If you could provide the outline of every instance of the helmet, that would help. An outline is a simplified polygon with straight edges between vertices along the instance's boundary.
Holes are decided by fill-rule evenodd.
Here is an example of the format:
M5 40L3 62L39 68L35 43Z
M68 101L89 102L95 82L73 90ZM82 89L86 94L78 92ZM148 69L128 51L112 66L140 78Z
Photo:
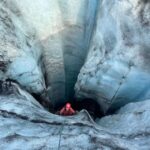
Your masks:
M71 108L71 104L69 103L67 103L66 106L66 108Z

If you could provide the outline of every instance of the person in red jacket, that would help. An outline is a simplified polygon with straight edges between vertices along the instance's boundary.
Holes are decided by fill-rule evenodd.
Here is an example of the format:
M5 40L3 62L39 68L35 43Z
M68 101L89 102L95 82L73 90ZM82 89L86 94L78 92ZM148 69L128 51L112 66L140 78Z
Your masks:
M75 115L76 112L74 112L76 111L72 109L74 108L72 108L70 103L68 103L60 110L59 114L64 116L68 116Z

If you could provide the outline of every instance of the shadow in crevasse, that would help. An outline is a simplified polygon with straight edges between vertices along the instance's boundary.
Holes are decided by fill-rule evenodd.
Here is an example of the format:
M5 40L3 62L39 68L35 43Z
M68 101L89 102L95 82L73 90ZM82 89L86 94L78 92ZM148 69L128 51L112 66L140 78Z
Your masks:
M80 100L74 99L71 101L69 101L67 102L71 103L72 108L76 111L80 111L83 110L83 109L88 111L88 112L94 120L97 118L101 118L103 115L104 117L104 115L101 110L99 105L95 100L91 99L86 99ZM58 111L63 107L65 106L65 103L61 104L56 107L55 108L56 113Z
M82 99L77 99L75 98L71 100L66 101L68 102L62 102L60 99L60 103L59 103L56 105L52 105L52 104L49 100L48 98L46 101L45 96L37 95L32 93L32 97L33 95L35 99L48 111L53 114L58 115L59 115L60 110L67 104L65 103L70 103L72 108L77 112L77 114L82 110L86 110L94 121L99 118L101 118L107 114L104 114L100 106L96 101L96 100L90 98L86 98L81 100Z
M70 103L71 103L72 107L75 111L87 110L88 112L95 121L96 118L100 118L105 115L101 112L101 109L98 103L93 99L88 99L88 98L86 99L81 99L83 100L77 99L73 99L69 101L66 101ZM48 95L46 95L46 93L41 94L43 95L37 95L39 94L32 93L32 95L46 110L52 113L56 114L60 109L64 107L66 103L60 103L54 107L50 101ZM14 83L18 84L16 82L12 82L12 80L4 82L1 81L0 84L0 93L5 93L5 91L7 91L6 95L7 93L8 95L8 91L12 91L10 92L12 93L16 92L13 90L15 90L13 85Z

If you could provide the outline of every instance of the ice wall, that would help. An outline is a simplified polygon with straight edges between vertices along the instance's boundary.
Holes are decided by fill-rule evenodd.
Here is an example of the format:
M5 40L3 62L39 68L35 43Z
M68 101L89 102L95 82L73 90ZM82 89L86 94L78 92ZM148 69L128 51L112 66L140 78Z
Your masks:
M107 111L110 107L117 108L131 101L140 101L145 99L150 98L150 70L149 66L150 62L150 57L149 53L150 49L150 2L145 0L146 1L134 0L124 1L112 0L108 1L102 0L99 4L96 26L94 30L94 34L90 45L90 49L85 63L80 72L76 86L76 95L82 99L87 98L92 98L97 100L101 106L104 111Z
M77 79L78 73L84 62L88 49L90 40L92 33L95 20L97 4L97 0L67 0L63 1L59 0L31 0L20 0L22 1L14 0L8 0L6 1L1 1L2 6L9 11L8 17L10 17L13 23L12 24L18 29L14 30L7 26L5 29L15 33L14 34L19 32L19 38L16 42L23 41L19 43L21 47L25 44L24 48L29 54L24 60L17 59L14 64L11 64L11 68L16 67L19 73L14 73L13 69L10 69L9 73L12 78L18 81L23 85L27 86L28 82L26 82L27 79L32 80L36 80L29 76L21 79L15 74L22 74L28 70L32 70L31 64L36 64L40 65L42 72L39 69L39 72L45 76L47 89L50 98L53 102L55 104L62 102L69 99L72 99L74 94L74 85ZM36 61L30 60L29 55L32 55L32 53L36 53L35 57ZM30 39L30 47L28 48L29 44L24 42L28 39ZM8 32L7 35L11 38L14 36ZM23 55L22 49L17 52ZM13 54L12 50L8 52ZM31 91L35 93L37 91ZM9 44L10 41L6 42Z

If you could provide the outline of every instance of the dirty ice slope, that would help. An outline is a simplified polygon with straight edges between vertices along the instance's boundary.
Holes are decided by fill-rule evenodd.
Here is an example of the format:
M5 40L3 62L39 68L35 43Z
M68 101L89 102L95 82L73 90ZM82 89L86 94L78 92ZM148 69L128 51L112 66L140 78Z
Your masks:
M19 148L20 150L53 149L62 149L67 150L72 149L73 146L75 150L84 149L103 149L105 150L114 149L114 150L118 149L127 150L125 149L134 150L147 150L150 146L150 120L147 120L150 114L150 110L149 106L150 100L140 103L130 104L124 107L115 115L103 118L98 122L99 124L94 123L86 111L79 112L76 116L68 117L63 117L52 114L44 110L44 109L31 95L24 91L17 85L13 84L6 92L5 85L3 88L3 92L0 97L0 132L1 130L0 139L0 149L3 150L10 149L14 150ZM131 126L131 121L132 119L132 124L136 123L135 125ZM137 111L140 105L141 109ZM131 110L131 107L135 109ZM140 123L141 119L143 122Z

